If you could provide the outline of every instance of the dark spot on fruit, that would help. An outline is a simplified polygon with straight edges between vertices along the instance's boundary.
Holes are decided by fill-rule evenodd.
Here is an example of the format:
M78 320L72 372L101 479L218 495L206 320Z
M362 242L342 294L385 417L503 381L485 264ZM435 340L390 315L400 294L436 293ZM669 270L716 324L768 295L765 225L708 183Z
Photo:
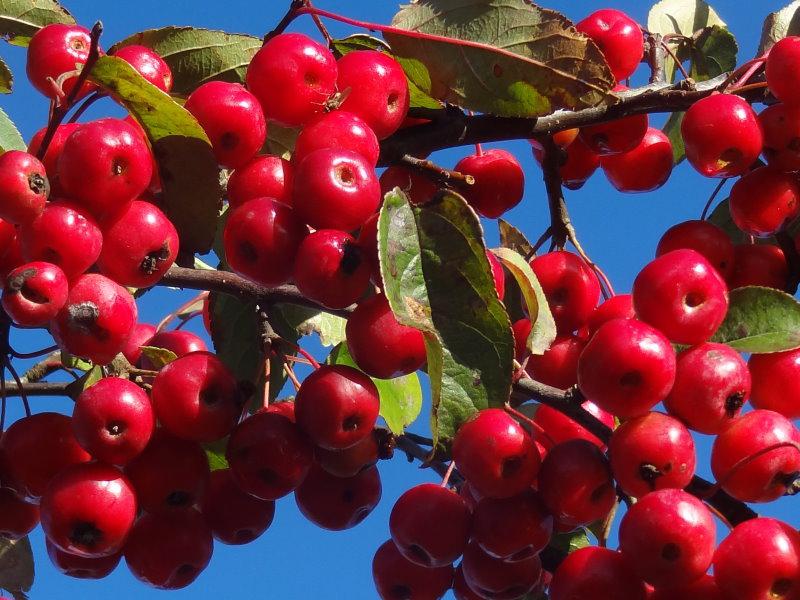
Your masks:
M201 389L198 395L199 400L202 405L212 407L219 404L221 401L221 395L218 390L213 387L209 387L207 388Z
M663 475L662 471L657 468L654 464L644 463L639 466L639 477L646 482L653 492L656 488L656 480Z
M237 248L239 256L246 262L253 263L257 262L259 258L258 252L255 246L248 241L242 240L237 244Z
M519 472L522 467L523 462L521 457L510 457L503 460L501 470L501 478L510 478L514 476Z
M318 84L319 79L315 73L309 72L304 73L304 82L308 85L313 87Z
M172 507L189 506L192 497L190 493L182 490L175 490L168 495L166 499L166 504Z
M681 550L679 546L673 543L666 543L662 548L661 555L666 561L673 562L679 559L681 555Z
M230 150L235 149L239 142L239 138L235 133L229 132L225 132L220 138L220 145L223 149Z
M274 470L267 468L261 468L257 473L258 478L264 483L268 485L273 485L279 481L279 477Z
M342 429L345 431L354 431L358 429L360 424L360 417L357 415L349 415L342 423Z
M400 95L396 92L393 92L388 95L387 100L387 104L388 108L392 110L396 109L399 102Z
M638 387L642 384L643 380L640 372L636 371L632 371L622 375L619 380L619 384L623 387L628 388L633 388Z
M344 243L342 257L340 263L340 267L343 273L347 275L352 275L360 267L364 260L364 256L360 247L357 243L347 241Z
M356 180L356 176L351 167L347 165L340 165L333 171L337 179L341 184L349 186L354 184Z
M550 295L548 299L554 304L558 306L564 305L567 301L569 297L568 291L564 288L556 288Z
M430 556L423 548L416 544L412 544L408 546L407 551L416 558L417 562L429 567L431 566L433 562Z
M193 566L188 564L184 564L179 567L176 572L181 578L193 576L197 569Z
M71 328L76 329L84 335L91 335L100 340L104 340L108 338L108 331L98 325L97 321L100 315L99 309L93 302L81 302L83 303L73 304L68 306L67 310L69 317L69 324Z
M119 421L112 421L106 425L106 430L110 435L115 436L120 435L126 431L126 426L123 422Z
M793 587L793 583L791 579L783 578L781 579L775 580L770 588L770 596L777 599L782 598L786 596L791 592Z
M46 178L42 175L38 173L33 173L29 175L28 180L29 188L36 194L45 196L49 195L49 184Z
M599 502L605 497L609 490L610 486L604 483L594 489L591 494L589 498L591 502Z
M684 298L684 303L687 307L691 308L695 308L702 305L706 299L700 294L696 293L688 293Z
M127 169L127 162L117 157L112 163L112 174L116 176L122 175Z
M403 584L396 584L391 587L390 593L390 597L394 600L412 600L412 590L407 586Z
M729 148L724 151L720 154L718 158L718 162L720 166L725 167L736 163L742 160L742 154L740 150L736 148Z
M352 503L355 497L354 492L350 489L345 489L342 494L342 498L343 502L347 504Z
M492 69L493 75L498 78L502 76L503 75L503 71L502 67L498 64L495 64Z
M165 242L160 248L149 253L144 257L140 264L140 271L146 275L151 275L157 271L160 263L166 261L169 257L169 249L168 244Z
M87 522L78 522L73 527L69 539L76 546L91 549L103 539L103 533L93 523Z
M250 542L254 540L256 536L252 530L245 529L235 531L234 537L239 544L245 544Z
M731 419L735 417L744 404L745 398L745 393L742 391L737 391L728 396L725 401L725 412L727 417Z
M62 258L60 253L56 249L48 247L41 252L42 260L59 266L62 264Z

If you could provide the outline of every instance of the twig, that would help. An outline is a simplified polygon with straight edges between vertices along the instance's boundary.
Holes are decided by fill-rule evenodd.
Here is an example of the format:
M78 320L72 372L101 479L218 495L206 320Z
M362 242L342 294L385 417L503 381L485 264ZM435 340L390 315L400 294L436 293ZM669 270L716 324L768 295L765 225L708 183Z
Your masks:
M54 396L69 396L68 388L69 383L53 382L22 383L21 389L15 381L2 380L5 388L6 394L9 397L21 396L23 393L29 397Z
M728 180L728 178L724 178L718 183L704 207L700 219L703 220L707 220L708 212L714 200L725 184Z
M552 241L558 249L563 249L569 236L569 228L571 224L564 197L560 172L560 149L551 136L542 139L544 151L542 163L543 177L547 193L549 210L551 222L549 227Z
M663 40L662 40L660 44L663 48L666 53L672 58L676 66L680 71L684 79L687 80L691 79L690 74L686 71L681 62L675 54Z
M442 477L445 476L448 470L448 466L442 462L434 458L431 450L427 450L422 447L405 435L395 437L396 447L404 452L409 458L409 460L416 459L422 462L422 467L430 467ZM449 477L456 482L461 482L462 478L456 471Z
M285 31L286 29L298 15L298 10L306 4L305 0L292 0L289 8L281 20L276 26L275 28L266 34L263 39L263 43L265 44L270 40Z
M665 63L666 52L663 43L661 34L655 33L646 33L646 50L648 58L648 62L651 70L650 83L666 82Z
M438 183L453 187L466 188L474 184L474 177L470 175L465 175L457 171L449 170L442 167L427 159L422 159L406 154L400 158L399 163L409 167L419 172Z
M107 94L97 91L89 95L72 115L68 121L68 123L76 123L90 106L99 100L107 96Z

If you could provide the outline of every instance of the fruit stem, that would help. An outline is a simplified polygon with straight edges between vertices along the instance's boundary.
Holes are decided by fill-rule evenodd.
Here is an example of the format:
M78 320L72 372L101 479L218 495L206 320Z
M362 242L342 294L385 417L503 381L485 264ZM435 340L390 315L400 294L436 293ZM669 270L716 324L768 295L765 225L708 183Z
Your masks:
M59 349L59 345L54 345L37 351L26 353L21 353L17 351L10 347L9 348L10 353L13 357L21 359L30 359L39 357L44 355L49 354Z
M728 91L732 91L742 87L762 66L766 61L768 55L768 51L761 56L753 59L737 67L728 77L719 88L721 92Z
M159 332L166 328L171 322L180 317L184 321L183 315L193 306L200 302L204 301L209 294L209 291L204 291L178 307L177 309L170 313L159 322L156 329Z
M667 43L661 40L660 44L666 52L673 60L680 71L682 75L685 80L691 79L690 74L686 71L681 62L675 54L669 47Z
M87 97L73 114L68 121L69 124L77 122L87 109L93 104L97 101L107 96L106 94L98 91L99 92L94 92Z
M704 207L700 219L705 221L708 217L708 213L712 204L714 200L721 190L729 178L724 178L718 183Z
M482 146L480 143L476 143L475 146L476 155L478 156L482 156L483 155L483 151Z
M286 363L284 363L283 368L287 376L291 381L295 389L295 391L299 391L301 384L294 372L292 368Z
M455 461L451 460L443 478L440 486L444 488L448 487L449 481L455 467Z
M275 27L275 28L263 36L263 44L266 44L270 40L285 31L286 29L300 13L298 11L306 4L305 0L293 0L290 5L286 13Z
M419 172L430 179L447 186L463 188L467 188L474 184L474 177L470 175L465 175L457 171L449 170L442 167L427 159L422 159L406 154L400 158L399 163L409 167Z

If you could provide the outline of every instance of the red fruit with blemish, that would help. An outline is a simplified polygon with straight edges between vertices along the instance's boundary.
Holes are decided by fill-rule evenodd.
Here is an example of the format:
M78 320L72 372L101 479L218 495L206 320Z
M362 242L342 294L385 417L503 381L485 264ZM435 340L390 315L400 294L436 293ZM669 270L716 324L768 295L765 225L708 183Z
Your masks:
M641 193L656 190L666 183L672 171L674 163L672 144L667 136L659 129L648 127L644 136L637 146L626 152L601 157L600 163L609 181L618 191L626 193Z
M559 173L563 186L571 190L576 190L582 187L600 165L600 156L589 148L579 137L565 148L560 151L559 165ZM544 151L535 145L532 150L535 158L541 166L544 158Z
M428 600L440 598L445 594L450 587L453 577L453 565L430 569L408 561L398 550L392 540L388 540L381 545L375 554L372 563L372 574L377 593L382 600Z
M396 131L405 119L409 105L409 94L408 81L401 65L387 53L371 50L360 50L347 53L337 61L338 74L337 87L343 98L341 109L361 117L374 132L378 139L384 139Z
M391 165L380 175L379 182L382 197L397 187L405 193L411 203L415 205L425 204L437 194L439 187L435 181L419 172L401 165Z
M55 265L44 262L31 262L16 268L9 273L3 286L2 305L7 315L18 325L32 327L42 326L55 317L67 301L69 283L63 271Z
M632 291L634 307L638 318L658 329L674 343L695 345L705 342L716 332L726 316L728 307L728 288L721 275L705 257L692 249L679 249L663 254L646 265L635 278Z
M50 189L44 165L36 158L26 152L15 150L9 150L0 155L0 218L14 224L19 224L31 222L43 212Z
M308 231L291 208L270 198L257 198L249 200L231 212L224 229L223 242L227 261L233 271L257 283L270 287L276 286L286 282L291 277L297 251Z
M37 505L26 502L17 496L11 488L0 488L0 538L13 541L21 539L30 533L39 523L39 509Z
M347 321L346 336L347 346L358 367L372 377L387 379L411 373L422 367L426 360L426 352L423 334L419 330L400 324L391 309L385 295L378 294L360 302Z
M626 418L644 414L667 396L674 382L676 358L668 339L657 330L642 322L628 319L614 319L602 325L587 344L579 359L578 368L578 386L582 393L601 408L617 416Z
M540 557L535 554L516 561L508 561L495 558L484 552L474 540L467 545L461 565L464 578L469 588L481 597L496 600L510 600L523 597L537 588L542 576L542 567Z
M266 138L267 127L265 118L257 98L240 84L221 81L210 81L201 85L190 94L184 106L197 120L208 136L215 156L220 165L229 168L235 168L245 165L256 155L263 145Z
M52 543L65 552L91 558L113 555L121 550L136 518L137 510L136 494L127 478L116 468L100 463L91 462L72 466L62 471L51 480L41 501L41 522L44 533Z
M79 71L88 59L91 42L89 30L78 25L55 23L44 26L33 34L28 44L26 67L27 76L33 86L46 97L55 100L59 98L59 87L65 96L69 95L77 82ZM82 85L77 98L81 98L96 88L94 84L88 81Z
M643 142L648 131L648 114L637 114L616 119L606 122L581 128L579 136L589 149L602 157L634 151ZM627 90L627 86L618 85L612 90L616 92ZM601 166L604 161L601 157Z
M618 294L606 300L597 306L590 315L587 324L589 331L591 337L602 325L608 321L619 318L626 319L635 319L635 313L631 294Z
M690 220L672 226L663 234L656 249L656 256L658 257L674 250L683 249L693 249L707 259L726 280L732 274L735 264L733 243L730 238L721 228L707 220Z
M468 156L460 160L455 167L456 171L474 178L474 183L462 190L465 200L480 214L489 218L497 218L521 202L524 192L524 173L518 160L508 151L500 149L492 149Z
M526 366L527 373L534 379L544 384L565 390L577 384L577 372L578 360L586 342L575 335L569 335L555 339L550 348L540 355L531 355Z
M731 188L729 199L730 214L737 227L747 234L762 237L770 236L782 229L800 213L800 190L795 175L781 172L768 166L758 168L744 175Z
M644 46L642 31L639 25L630 17L622 11L611 9L602 9L594 12L576 24L576 29L590 38L600 49L617 81L621 81L631 76L643 58Z
M377 164L380 149L376 135L366 122L360 117L345 110L338 110L320 116L305 125L297 138L292 156L292 160L295 164L299 164L308 155L317 150L332 148L349 150L361 155L368 162L373 166Z
M751 285L769 287L781 290L785 288L789 273L786 258L781 248L771 245L742 244L734 247L734 267L728 282L728 287L732 290L737 288Z
M227 197L231 208L237 208L249 200L256 198L270 198L287 205L291 206L293 173L294 168L290 162L278 156L270 155L255 156L256 157L233 171L228 180L227 187Z
M687 110L681 125L681 132L688 161L699 173L707 177L727 178L744 174L758 158L763 146L763 137L757 117L750 105L741 97L731 94L713 94L696 102Z
M49 539L45 538L46 550L51 563L58 572L70 577L80 579L103 579L113 572L120 562L122 554L118 553L107 556L89 558L65 552L53 544Z
M246 76L247 88L258 98L266 118L290 126L301 126L316 115L323 112L327 101L336 89L337 65L333 54L324 46L300 33L284 33L274 37L261 47L249 63Z
M558 410L543 404L539 404L532 420L543 429L546 434L540 441L549 448L557 444L574 439L584 439L594 444L604 452L606 447L605 443L582 426ZM615 425L615 421L613 415L597 407L593 402L586 400L580 406L612 430Z
M682 351L677 357L675 380L672 390L664 401L664 406L669 414L680 419L691 429L708 434L718 434L728 427L740 413L743 405L751 395L751 376L746 363L738 353L727 345L709 342Z
M94 218L75 204L61 200L48 203L42 214L33 221L20 227L18 237L23 255L28 262L39 261L49 262L60 267L68 279L72 280L83 273L92 266L100 255L103 241L101 231Z
M83 125L80 123L63 123L57 127L49 144L43 158L40 159L45 167L46 173L50 187L50 193L54 196L63 196L63 190L59 184L58 175L58 161L66 141L73 132ZM28 151L32 156L37 156L46 131L48 127L43 127L33 135L28 146Z
M275 502L258 499L241 490L236 483L230 469L217 469L211 473L210 483L202 503L202 513L211 530L215 539L225 544L240 545L250 543L262 535L272 523L275 511Z
M537 554L546 547L551 538L553 529L553 518L544 506L537 492L531 489L511 498L501 499L485 498L479 501L474 511L472 534L472 539L480 546L482 550L491 556L509 561L523 560Z
M790 351L767 354L752 354L748 362L748 366L752 379L752 391L751 402L755 408L772 410L779 413L792 420L800 418L800 350L790 350Z
M535 257L531 260L530 265L541 285L544 292L560 333L567 334L584 326L597 304L600 294L600 287L597 277L585 261L575 254L565 251L555 251Z
M123 349L137 321L137 306L132 296L127 290L111 280L99 274L86 274L76 279L71 287L66 304L51 323L51 333L61 348L76 356L86 358L98 364L110 363Z
M524 429L502 409L486 409L479 412L460 427L453 441L453 458L458 466L459 470L481 496L497 498L503 498L517 495L529 487L535 478L540 466L540 458L532 439Z
M72 133L66 141L58 161L58 173L59 183L67 196L98 219L102 219L118 213L148 188L153 172L153 164L150 150L140 131L124 120L112 118L104 118L83 125Z
M295 500L300 511L309 521L326 530L341 531L353 528L362 522L376 507L381 497L382 489L379 471L374 465L352 477L346 478L335 477L315 465L301 484L295 491Z
M800 170L800 110L796 107L778 103L767 107L759 114L758 119L762 129L764 146L763 155L769 165L782 172L795 172Z
M712 471L721 488L735 498L744 502L770 502L784 495L800 471L800 453L798 449L800 434L791 422L781 414L768 410L758 409L739 417L717 436L712 447L711 460Z
M294 277L296 285L303 295L329 308L336 309L344 308L356 302L367 290L371 274L370 262L358 243L352 236L342 231L330 229L322 229L309 234L300 244L294 265Z
M773 95L782 102L793 105L800 103L800 96L797 89L797 73L800 68L800 37L794 36L788 36L776 42L769 52L765 67L767 84Z
M173 83L173 76L170 67L158 53L152 49L141 45L129 45L118 49L114 52L114 56L121 58L127 62L146 80L161 90L167 93L171 91Z
M392 539L402 555L410 561L428 568L435 568L450 565L462 555L470 536L472 521L471 510L463 498L456 492L437 484L428 483L418 485L404 492L395 503L392 509L389 524Z
M597 546L587 546L570 553L554 572L550 588L550 596L552 600L644 600L648 597L644 582L638 577L628 559L617 551Z
M76 438L83 448L96 459L110 464L121 465L127 463L142 452L147 445L154 430L155 418L150 400L145 391L133 382L119 377L107 377L81 392L73 408L72 422Z
M653 412L625 421L613 432L609 445L610 464L615 480L624 492L634 497L640 498L653 491L666 488L684 488L689 484L695 472L696 458L694 441L689 431L681 422L674 418L659 412Z

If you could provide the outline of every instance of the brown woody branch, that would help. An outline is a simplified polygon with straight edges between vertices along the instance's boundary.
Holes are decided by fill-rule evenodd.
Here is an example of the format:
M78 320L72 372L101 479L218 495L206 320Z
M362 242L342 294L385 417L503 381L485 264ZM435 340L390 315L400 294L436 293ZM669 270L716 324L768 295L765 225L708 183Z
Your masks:
M12 397L21 396L23 391L27 397L55 396L69 396L69 389L68 391L69 382L31 382L33 383L24 382L21 390L14 380L5 382L5 391L7 397Z

